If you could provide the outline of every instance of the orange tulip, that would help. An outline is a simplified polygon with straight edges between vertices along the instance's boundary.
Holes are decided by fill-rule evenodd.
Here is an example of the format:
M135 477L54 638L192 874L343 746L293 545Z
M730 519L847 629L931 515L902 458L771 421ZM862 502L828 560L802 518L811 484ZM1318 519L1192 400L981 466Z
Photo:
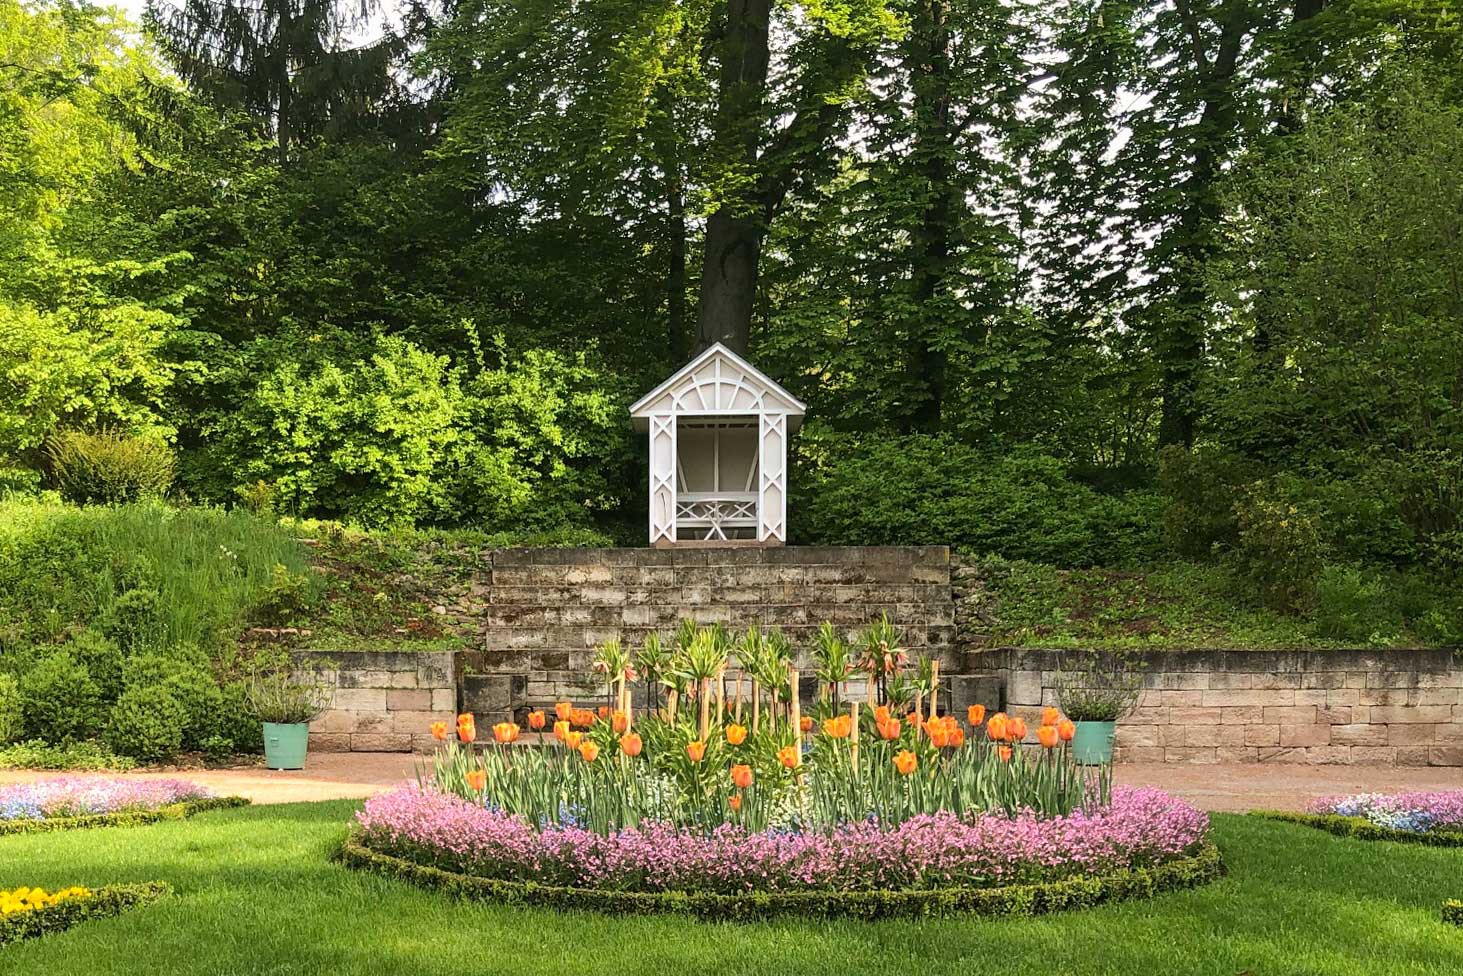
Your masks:
M1046 727L1055 727L1061 717L1059 709L1051 706L1043 707L1041 721L1041 726Z
M598 707L598 718L601 720L606 720L609 718L611 710L609 706L603 705Z
M878 724L877 728L880 737L885 740L893 740L899 738L901 731L901 722L897 719L890 718L886 721Z
M493 733L495 741L501 744L507 744L516 740L519 736L520 729L517 724L510 722L501 722L493 725Z
M1064 742L1070 742L1075 734L1075 725L1071 720L1063 719L1058 723L1057 727L1059 738Z
M948 731L945 725L937 720L924 723L924 729L932 745L938 748L943 748L948 745Z
M482 792L486 786L486 774L483 770L475 769L466 773L466 782L469 788L477 792Z
M695 740L688 744L686 748L686 753L692 762L700 762L704 758L706 747L706 743L701 740Z
M799 723L800 732L805 735L812 732L814 725L814 719L810 716L800 716Z
M780 749L777 754L778 761L785 767L791 769L797 768L800 763L800 758L798 750L796 746L789 745Z
M631 758L636 758L641 754L643 747L643 743L641 737L635 733L630 733L621 737L619 744L622 752L627 756Z
M598 757L600 752L600 747L593 740L588 740L583 742L579 747L578 751L585 762L593 763Z
M535 710L528 713L527 718L528 724L531 730L536 731L540 731L545 727L546 721L546 716L544 710Z
M887 723L891 718L891 713L888 705L879 705L874 710L874 716L876 725Z
M898 773L902 775L909 775L917 769L918 765L918 760L915 754L908 750L904 750L893 756L893 763Z
M1027 731L1026 724L1024 720L1020 718L1011 718L1008 724L1008 737L1010 741L1017 742L1024 741Z
M729 744L733 746L739 746L744 742L747 736L747 727L737 724L729 724L725 730L725 736Z
M850 736L852 729L852 723L851 716L845 714L824 720L822 724L824 733L833 738L846 738Z
M1008 731L1007 726L1008 722L1007 715L999 712L990 717L986 727L988 737L993 741L1002 741L1007 737Z
M560 741L565 741L570 730L570 723L566 720L559 720L554 723L553 730L554 738Z
M583 733L579 731L571 731L566 733L564 741L568 748L576 750L578 749L583 739Z
M1009 746L1003 745L998 748L998 754L1002 762L1009 762L1012 757L1012 750Z
M611 724L613 731L617 734L622 734L627 731L629 723L629 717L622 711L616 710L611 715Z
M740 811L742 804L742 799L740 795L734 794L729 797L728 802L730 809L734 812Z
M568 701L560 701L554 706L557 719L561 721L569 721L574 710L572 703Z
M958 748L964 745L966 738L965 732L957 724L948 730L948 745L953 748Z
M580 728L588 728L595 722L595 713L588 709L575 709L571 715L571 723Z
M1057 729L1053 726L1044 725L1038 729L1037 735L1040 745L1046 749L1052 749L1058 744L1059 738Z
M448 724L444 721L432 722L430 727L431 733L435 740L440 741L445 741L448 737Z
M733 784L739 789L745 789L751 786L753 782L753 771L749 765L741 764L731 766L730 774Z
M921 717L918 712L912 711L905 716L905 723L911 726L917 728L921 725Z
M459 739L465 743L471 743L476 739L475 722L473 716L467 712L458 716L457 723L457 734Z
M985 717L986 709L983 704L973 704L968 707L967 716L967 721L972 728L978 728L983 724Z

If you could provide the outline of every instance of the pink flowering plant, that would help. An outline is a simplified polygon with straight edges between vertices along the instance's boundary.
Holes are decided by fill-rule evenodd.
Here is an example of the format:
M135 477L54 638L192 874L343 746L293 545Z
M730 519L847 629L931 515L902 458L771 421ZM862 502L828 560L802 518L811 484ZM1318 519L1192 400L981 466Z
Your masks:
M1153 789L1114 788L1110 803L1100 809L1047 818L1026 811L1017 815L935 813L887 825L871 819L822 831L750 830L730 822L707 831L653 823L603 833L568 823L541 825L454 795L413 786L371 798L357 817L360 840L370 849L433 867L496 879L602 890L711 893L908 890L1048 881L1158 865L1198 852L1207 841L1208 816L1170 795Z
M0 788L0 823L8 821L56 819L136 811L153 811L180 803L211 798L208 791L189 782L173 779L108 778L97 777L59 777Z

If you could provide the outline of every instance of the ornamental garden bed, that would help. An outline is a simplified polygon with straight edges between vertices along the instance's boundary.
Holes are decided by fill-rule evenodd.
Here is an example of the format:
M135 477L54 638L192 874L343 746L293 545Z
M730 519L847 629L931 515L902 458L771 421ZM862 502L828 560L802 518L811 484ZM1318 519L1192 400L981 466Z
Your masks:
M87 920L110 917L157 900L171 892L171 887L162 881L141 884L115 885L93 889L74 887L51 893L39 888L20 888L10 891L0 891L0 947L22 940L60 931Z
M1313 802L1306 812L1258 811L1258 815L1277 820L1311 826L1340 836L1365 840L1387 840L1443 847L1463 847L1463 790L1454 791L1357 794L1322 798Z
M1223 872L1205 814L1161 790L1113 788L1108 766L1079 766L1071 748L1074 726L1049 708L1038 728L973 705L963 720L937 713L938 670L907 666L892 628L882 622L869 629L858 657L845 648L820 646L819 677L830 675L812 715L783 696L799 682L777 643L753 629L735 646L736 655L752 682L748 697L722 691L732 642L718 629L683 628L671 653L652 647L634 663L616 642L601 647L595 669L609 678L608 703L595 711L560 702L552 714L530 712L527 734L511 721L494 725L491 745L480 749L472 715L459 715L455 737L443 722L431 728L440 745L413 786L368 799L341 854L346 863L460 894L509 902L634 912L670 911L726 920L782 913L863 916L1039 913L1202 883ZM646 672L669 692L636 720L631 682ZM862 668L872 708L842 703L843 679Z
M1445 923L1463 927L1463 900L1451 899L1444 902L1442 908L1442 918Z
M246 805L250 801L241 797L216 797L205 789L182 780L84 777L59 777L0 788L0 835L42 832L111 826L132 826L185 818L200 812Z

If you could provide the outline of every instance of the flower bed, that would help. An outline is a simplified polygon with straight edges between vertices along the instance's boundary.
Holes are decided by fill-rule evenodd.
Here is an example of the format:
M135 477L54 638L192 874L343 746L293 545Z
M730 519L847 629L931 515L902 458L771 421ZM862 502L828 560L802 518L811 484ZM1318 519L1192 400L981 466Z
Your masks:
M35 888L23 888L0 893L0 946L64 929L83 921L115 915L127 910L159 899L172 890L165 882L154 882L145 884L108 886L96 889L75 887L54 893Z
M1442 908L1442 918L1445 923L1459 926L1463 926L1463 901L1453 899L1444 902Z
M186 781L125 778L60 777L0 788L0 834L37 832L88 827L133 825L186 817L207 810L244 805L249 801L236 797L216 797L204 789Z
M1323 798L1312 803L1304 813L1262 812L1265 817L1312 826L1341 836L1372 840L1392 840L1442 846L1463 846L1463 791L1411 792L1395 794L1361 794Z
M650 823L605 834L552 824L540 829L526 821L449 794L410 787L367 800L347 860L420 881L517 900L529 897L561 903L618 905L626 894L637 908L724 912L729 901L756 894L761 910L805 910L817 903L861 915L924 913L934 910L1008 912L1044 910L1206 880L1220 869L1217 854L1207 843L1208 817L1187 804L1158 790L1116 788L1108 808L1042 820L1031 814L959 816L947 813L915 817L887 828L871 821L843 825L829 832L751 831L729 824L704 832Z

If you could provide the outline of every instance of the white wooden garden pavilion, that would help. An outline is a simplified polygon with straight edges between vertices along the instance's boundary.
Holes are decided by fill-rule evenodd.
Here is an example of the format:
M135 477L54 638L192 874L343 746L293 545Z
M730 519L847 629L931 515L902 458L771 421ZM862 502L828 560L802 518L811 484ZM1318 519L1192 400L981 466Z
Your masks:
M787 440L800 424L806 406L740 356L716 342L629 408L636 427L649 433L649 540L651 545L747 542L778 545L786 542Z

